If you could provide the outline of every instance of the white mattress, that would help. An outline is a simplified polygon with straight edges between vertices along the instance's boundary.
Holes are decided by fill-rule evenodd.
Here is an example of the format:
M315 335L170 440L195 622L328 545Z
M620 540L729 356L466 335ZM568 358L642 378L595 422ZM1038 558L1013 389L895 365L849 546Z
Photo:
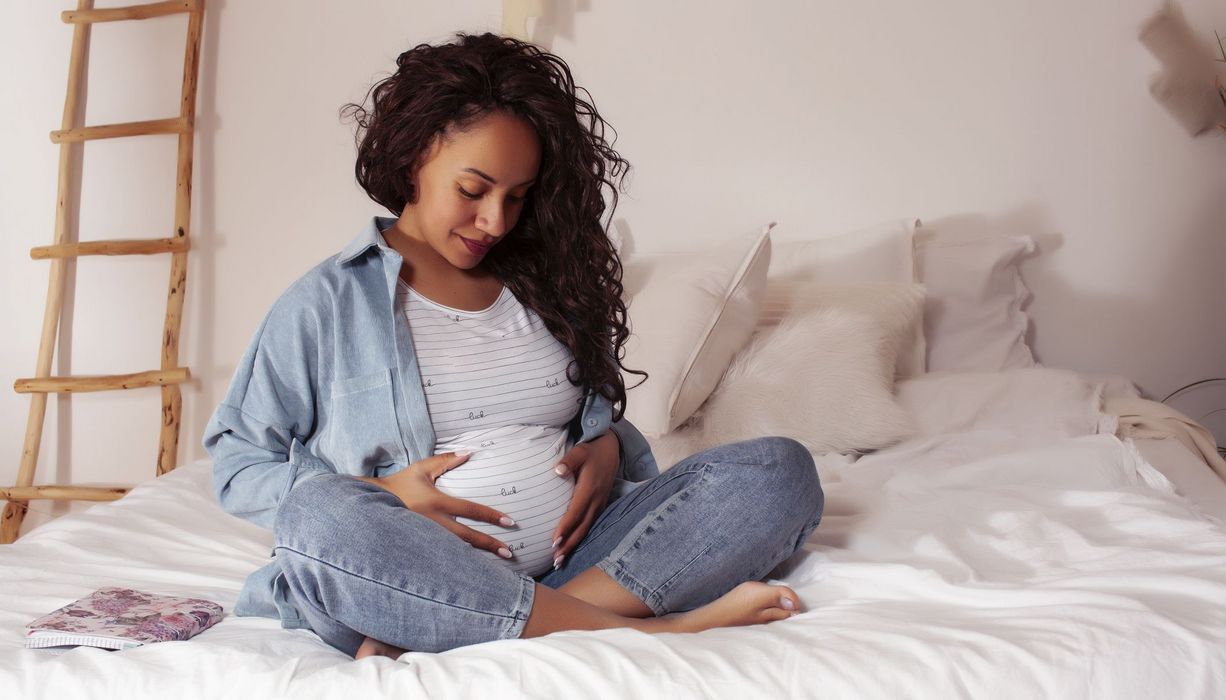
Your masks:
M211 496L209 463L196 462L140 486L123 499L55 520L0 551L0 689L13 698L368 697L670 697L971 697L1123 698L1226 697L1226 526L1187 501L1134 445L1096 431L1109 422L1097 413L1099 387L1073 373L1035 369L995 375L926 375L900 385L899 397L918 417L924 434L893 448L854 461L835 455L816 455L826 494L826 517L803 549L770 576L796 589L807 611L787 621L687 635L648 635L625 629L558 633L541 639L497 641L437 654L410 652L397 661L376 656L355 662L304 630L283 630L275 620L231 616L190 641L155 644L121 652L79 647L67 652L21 649L24 623L102 586L119 585L160 593L208 598L231 610L246 574L267 561L271 534L220 511Z

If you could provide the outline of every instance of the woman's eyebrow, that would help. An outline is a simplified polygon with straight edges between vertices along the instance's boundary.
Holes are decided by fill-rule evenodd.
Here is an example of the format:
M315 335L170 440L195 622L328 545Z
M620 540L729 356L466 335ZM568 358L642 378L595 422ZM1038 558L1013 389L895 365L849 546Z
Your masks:
M490 183L495 185L498 184L495 178L475 168L465 168L462 170L476 175ZM533 184L536 178L534 178L516 186L524 186Z

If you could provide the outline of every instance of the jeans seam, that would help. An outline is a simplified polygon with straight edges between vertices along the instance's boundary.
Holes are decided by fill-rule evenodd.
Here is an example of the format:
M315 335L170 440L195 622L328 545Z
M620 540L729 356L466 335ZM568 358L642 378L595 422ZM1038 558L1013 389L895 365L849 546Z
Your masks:
M615 519L610 519L604 522L599 532L590 533L584 539L598 536L625 518L625 512L633 509L635 501L631 501L619 516ZM684 477L691 472L678 471L675 476L667 480L663 480L658 484L652 484L652 494L656 490L658 490L673 480ZM626 497L637 496L639 500L649 497L651 493L638 494L639 489L636 488L626 495ZM606 504L606 508L612 504Z
M714 543L709 543L700 552L693 557L684 565L671 577L660 585L656 590L664 590L680 577L682 573L692 565L696 561L708 552L712 547Z
M534 604L536 582L528 577L520 575L521 588L519 601L511 617L508 621L505 630L500 638L505 639L521 638L529 616Z
M524 595L521 591L520 603L517 607L516 611L509 615L470 608L438 600L406 590L397 586L371 578L323 560L289 546L283 545L277 545L273 550L280 549L292 552L325 566L383 587L392 589L409 596L440 605L468 612L510 619L518 621L521 614L519 609L523 603ZM521 581L524 577L520 575ZM526 615L523 616L526 621ZM309 600L305 601L310 604Z
M624 556L643 538L645 531L652 526L645 520L638 525L642 528L631 543L616 555L615 561L609 562L615 552L610 552L610 556L596 566L621 582L632 584L625 587L631 590L650 607L657 616L663 615L669 612L659 591L663 589L678 578L684 570L709 551L714 543L709 543L696 555L689 560L657 588L651 589L627 571ZM708 462L695 471L699 472L697 480L671 496L658 507L667 510L667 504L675 500L681 500L681 496L693 489L698 488L710 478L712 464ZM663 521L663 513L660 513L653 521Z
M612 562L606 559L598 562L596 566L612 578L620 585L638 598L651 609L654 615L658 617L668 614L668 610L663 604L662 598L626 570L620 562Z

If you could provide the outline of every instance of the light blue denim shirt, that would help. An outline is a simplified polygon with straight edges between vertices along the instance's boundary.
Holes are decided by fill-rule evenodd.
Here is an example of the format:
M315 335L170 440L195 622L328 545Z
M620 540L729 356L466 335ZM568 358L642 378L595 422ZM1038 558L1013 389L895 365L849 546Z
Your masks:
M322 262L293 284L273 305L239 362L228 392L206 427L203 444L214 462L213 485L223 510L271 530L280 502L292 488L322 473L383 477L433 454L435 439L408 323L395 306L395 293L402 257L385 243L381 233L395 222L391 218L374 217L344 250ZM628 420L612 421L612 402L589 388L570 428L571 439L586 443L613 429L621 444L621 460L611 501L660 472L646 440ZM234 614L280 618L284 627L307 627L285 595L284 577L275 559L247 577Z

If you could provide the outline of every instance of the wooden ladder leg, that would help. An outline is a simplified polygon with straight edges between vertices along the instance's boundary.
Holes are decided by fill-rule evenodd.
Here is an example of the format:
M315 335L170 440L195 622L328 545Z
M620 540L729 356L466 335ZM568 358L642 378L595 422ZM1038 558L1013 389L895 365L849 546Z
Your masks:
M195 123L195 110L198 74L200 37L204 10L204 0L198 0L189 16L183 70L180 117L189 128L178 136L178 144L174 236L187 242L191 220L191 200ZM179 367L179 343L187 270L187 245L183 250L173 253L163 334L162 369L169 370ZM181 391L178 383L162 387L162 420L158 453L157 475L160 476L176 468L181 416Z
M36 377L49 377L63 305L65 259L54 259L51 263L47 298L36 369ZM71 129L81 122L80 106L81 82L85 74L90 24L76 24L74 29L71 47L68 83L62 122L62 129ZM35 393L32 397L16 486L32 486L40 448L46 412L47 393ZM71 176L83 145L63 142L60 149L55 231L55 244L67 243L70 202L74 208L78 200L70 196ZM12 543L17 539L28 507L27 500L12 500L6 504L0 524L0 544ZM78 0L78 10L91 10L94 0Z

